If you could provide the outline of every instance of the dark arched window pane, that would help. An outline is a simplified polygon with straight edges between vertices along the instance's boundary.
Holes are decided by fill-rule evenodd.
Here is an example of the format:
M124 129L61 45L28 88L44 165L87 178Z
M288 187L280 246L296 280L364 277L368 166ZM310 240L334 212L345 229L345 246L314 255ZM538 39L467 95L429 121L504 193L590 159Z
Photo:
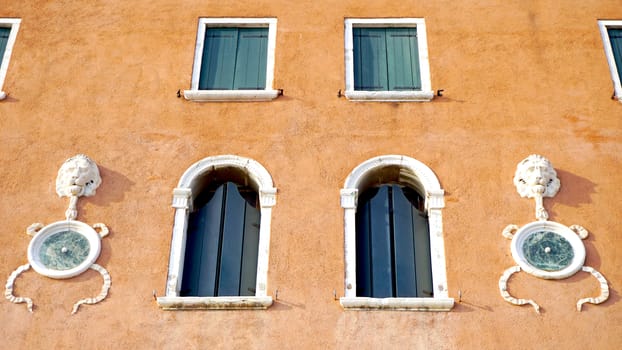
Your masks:
M255 284L256 280L260 214L256 207L257 199L254 191L239 187L230 181L215 188L209 187L200 194L195 201L195 206L199 206L189 217L181 294L183 296L242 296L255 295Z
M429 297L433 296L428 222L423 210L423 200L419 194L412 189L394 184L367 189L360 197L357 211L356 232L357 296L382 298L387 297Z

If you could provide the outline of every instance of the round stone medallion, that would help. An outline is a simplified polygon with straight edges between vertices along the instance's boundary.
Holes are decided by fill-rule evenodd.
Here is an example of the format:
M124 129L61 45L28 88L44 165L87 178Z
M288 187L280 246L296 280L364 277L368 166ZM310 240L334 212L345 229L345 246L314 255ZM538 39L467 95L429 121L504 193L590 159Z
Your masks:
M535 276L548 279L559 279L566 278L576 273L583 266L585 259L585 248L581 239L576 233L564 225L550 221L537 221L526 225L517 231L512 240L511 246L512 256L523 270Z
M59 279L72 277L80 274L89 268L98 258L101 248L101 237L93 228L79 221L70 220L56 222L43 227L31 240L28 250L28 260L35 271L46 276Z

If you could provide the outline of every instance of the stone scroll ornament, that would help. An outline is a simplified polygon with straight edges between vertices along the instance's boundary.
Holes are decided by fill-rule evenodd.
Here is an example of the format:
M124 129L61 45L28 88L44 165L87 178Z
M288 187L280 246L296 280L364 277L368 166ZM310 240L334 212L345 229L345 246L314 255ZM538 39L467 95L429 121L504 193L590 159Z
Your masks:
M8 278L5 290L5 298L14 303L26 303L29 311L33 313L33 302L31 298L15 296L13 293L15 281L20 274L32 268L39 274L56 279L66 279L79 275L89 269L99 272L103 278L103 286L98 296L82 299L73 304L72 314L76 313L82 304L94 304L100 302L107 296L111 283L110 276L106 269L95 263L101 251L101 239L109 233L108 228L103 223L98 223L91 226L76 219L78 215L77 208L78 198L82 196L93 196L101 183L101 179L97 165L87 156L80 154L65 161L58 172L56 183L57 194L61 197L69 197L69 206L65 213L66 219L46 225L39 223L34 223L27 228L27 234L33 236L27 251L28 263L17 268Z
M503 236L511 240L511 250L512 256L518 265L506 269L499 281L499 287L501 295L506 301L515 305L531 304L538 314L541 307L533 300L516 298L508 292L507 282L513 274L522 270L537 277L545 279L563 279L572 276L579 271L588 272L598 280L600 287L600 295L596 297L585 298L578 300L576 307L580 312L584 303L600 304L609 298L609 287L605 277L593 268L584 265L586 252L582 239L587 238L588 234L587 230L578 225L567 226L553 221L548 221L548 214L543 205L543 197L554 197L560 188L560 182L554 169L549 160L539 155L531 155L518 164L514 178L514 183L521 197L534 198L536 205L535 215L537 220L520 227L516 225L508 225L503 231Z

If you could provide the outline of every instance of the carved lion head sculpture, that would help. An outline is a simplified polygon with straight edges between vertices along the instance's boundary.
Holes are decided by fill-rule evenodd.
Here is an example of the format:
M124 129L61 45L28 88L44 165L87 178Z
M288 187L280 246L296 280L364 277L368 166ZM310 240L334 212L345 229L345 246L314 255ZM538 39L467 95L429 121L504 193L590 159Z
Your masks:
M69 197L74 196L90 196L94 195L102 180L97 165L90 158L83 154L79 154L66 160L58 171L58 175L56 181L56 188L57 194L61 197L65 196Z
M542 156L534 154L526 158L518 164L513 181L519 194L523 197L532 198L538 194L544 197L553 197L558 191L560 187L560 181L557 177L557 174L549 160Z

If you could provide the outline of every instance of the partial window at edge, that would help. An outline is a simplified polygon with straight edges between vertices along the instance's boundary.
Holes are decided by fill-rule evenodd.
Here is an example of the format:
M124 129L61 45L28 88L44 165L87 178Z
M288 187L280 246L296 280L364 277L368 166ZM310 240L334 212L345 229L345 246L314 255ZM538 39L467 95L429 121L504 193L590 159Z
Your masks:
M617 100L622 101L622 32L622 20L604 20L598 22L605 51L609 66L614 88L614 95Z
M21 19L7 18L0 18L0 100L6 98L6 93L4 90L4 83L7 73L12 52L13 46L15 42Z

